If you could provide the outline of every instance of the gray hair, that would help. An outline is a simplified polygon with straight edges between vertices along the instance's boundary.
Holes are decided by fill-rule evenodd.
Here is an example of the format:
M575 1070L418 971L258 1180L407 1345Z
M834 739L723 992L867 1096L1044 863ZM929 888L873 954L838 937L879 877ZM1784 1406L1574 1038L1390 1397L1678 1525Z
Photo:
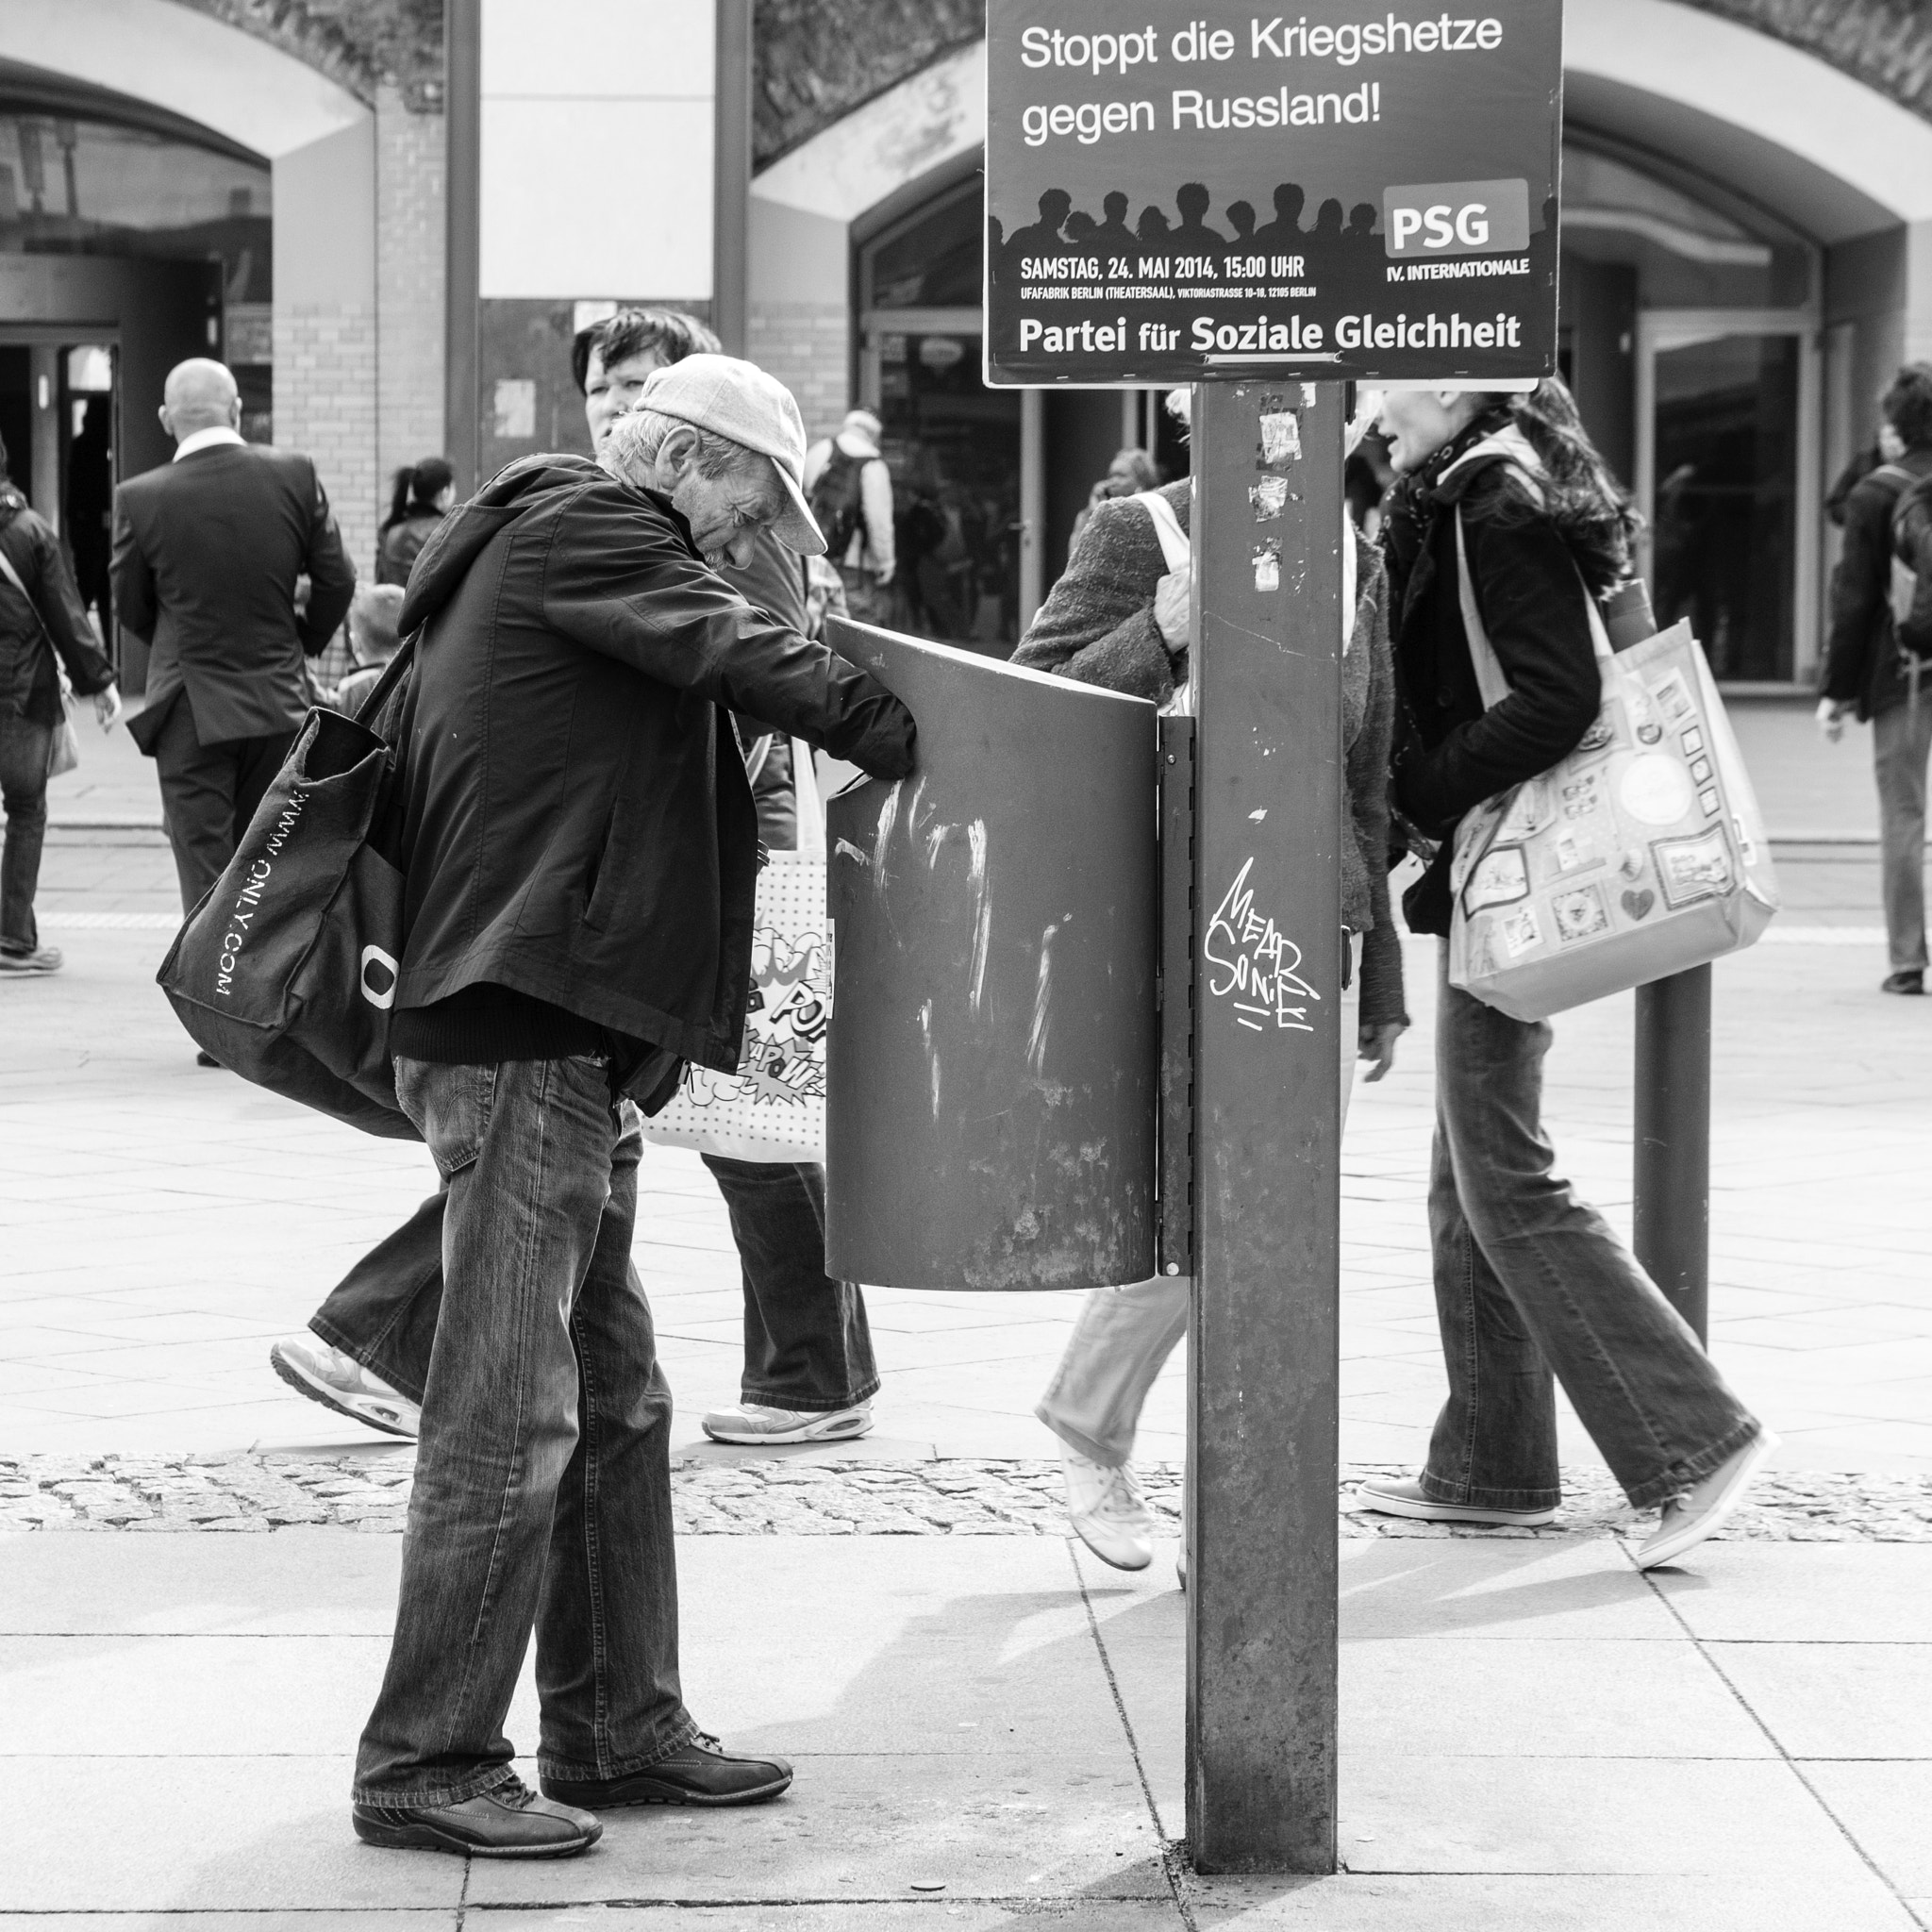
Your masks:
M676 417L637 406L616 419L607 437L598 461L614 478L634 488L653 488L658 459L668 438L682 429L696 439L695 464L701 475L718 476L760 459L758 452Z

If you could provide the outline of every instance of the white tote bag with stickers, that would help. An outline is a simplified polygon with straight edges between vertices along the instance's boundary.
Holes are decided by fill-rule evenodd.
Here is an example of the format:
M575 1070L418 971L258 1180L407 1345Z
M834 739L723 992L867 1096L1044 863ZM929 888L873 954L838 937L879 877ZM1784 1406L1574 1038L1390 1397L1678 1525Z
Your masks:
M818 852L777 850L758 874L750 999L740 1068L731 1075L688 1064L676 1096L659 1113L642 1124L646 1139L750 1163L823 1163L824 1155L825 1053L832 1001L832 939L825 909L825 865L821 833ZM808 805L801 785L801 829Z
M1704 656L1685 623L1613 653L1597 605L1579 580L1604 688L1601 712L1575 750L1548 772L1491 798L1469 812L1457 829L1451 876L1450 982L1514 1019L1529 1022L1690 969L1756 941L1778 908L1778 896L1759 807ZM1457 511L1457 565L1461 611L1477 684L1487 709L1510 691L1477 609Z

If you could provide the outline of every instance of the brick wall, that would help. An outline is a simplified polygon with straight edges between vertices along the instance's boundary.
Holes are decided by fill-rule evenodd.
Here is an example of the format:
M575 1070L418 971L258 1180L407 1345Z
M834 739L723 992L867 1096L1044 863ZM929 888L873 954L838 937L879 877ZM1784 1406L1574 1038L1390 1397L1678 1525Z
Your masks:
M398 467L444 451L445 230L444 120L441 114L411 112L397 89L385 83L376 93L377 451L379 501L386 499L389 478Z
M850 318L843 305L767 303L753 305L748 317L747 357L786 384L798 402L808 438L815 440L833 431L850 404Z
M274 401L275 442L311 456L335 512L347 553L360 576L372 572L377 519L376 420L377 330L375 314L364 305L278 307L274 321ZM318 678L332 683L348 665L341 644L336 642L316 664Z

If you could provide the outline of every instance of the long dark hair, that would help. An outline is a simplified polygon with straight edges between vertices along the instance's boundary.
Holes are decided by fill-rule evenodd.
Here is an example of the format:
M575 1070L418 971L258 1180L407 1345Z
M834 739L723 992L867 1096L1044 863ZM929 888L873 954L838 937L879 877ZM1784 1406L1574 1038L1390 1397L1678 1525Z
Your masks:
M1570 391L1559 377L1544 377L1531 392L1493 396L1493 407L1529 441L1542 465L1541 502L1507 464L1503 489L1488 496L1484 506L1469 505L1471 516L1491 515L1501 521L1520 521L1539 513L1548 516L1565 541L1591 590L1600 595L1631 574L1633 548L1644 520L1589 437Z
M454 483L454 471L449 461L440 457L430 457L414 465L401 467L394 474L390 512L379 528L384 532L415 515L439 515L435 498Z

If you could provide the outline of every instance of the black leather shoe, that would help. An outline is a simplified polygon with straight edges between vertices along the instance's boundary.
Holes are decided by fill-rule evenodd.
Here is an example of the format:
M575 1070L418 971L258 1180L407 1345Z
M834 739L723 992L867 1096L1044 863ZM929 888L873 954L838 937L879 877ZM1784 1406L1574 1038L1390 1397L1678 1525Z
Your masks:
M643 1770L608 1780L573 1780L543 1776L540 1782L545 1795L566 1805L600 1809L648 1805L736 1806L773 1799L786 1791L793 1777L791 1763L781 1758L733 1755L723 1750L717 1739L701 1733L677 1751Z
M358 1802L351 1807L355 1832L362 1841L386 1848L426 1849L486 1857L528 1858L571 1857L584 1851L601 1837L602 1823L589 1812L539 1796L513 1776L486 1792L458 1804L432 1807L392 1807Z
M1881 991L1886 993L1907 995L1924 995L1924 975L1922 971L1908 969L1892 973L1881 984Z

